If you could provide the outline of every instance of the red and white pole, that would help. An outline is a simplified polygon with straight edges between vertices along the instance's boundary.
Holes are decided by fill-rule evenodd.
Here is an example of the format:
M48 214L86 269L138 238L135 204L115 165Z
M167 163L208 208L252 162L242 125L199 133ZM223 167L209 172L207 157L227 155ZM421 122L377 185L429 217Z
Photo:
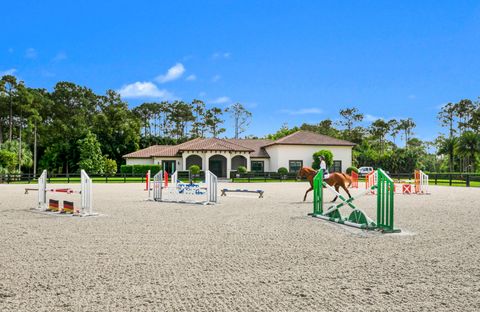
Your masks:
M145 191L149 191L150 187L149 180L150 182L150 170L148 170L146 174L146 184Z

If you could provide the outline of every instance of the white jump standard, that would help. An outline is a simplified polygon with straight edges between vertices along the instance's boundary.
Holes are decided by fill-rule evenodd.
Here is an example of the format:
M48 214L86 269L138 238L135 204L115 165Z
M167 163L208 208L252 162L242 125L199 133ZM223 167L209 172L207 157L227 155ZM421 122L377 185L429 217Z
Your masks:
M99 215L93 212L92 193L92 181L83 169L81 172L81 191L76 191L69 188L47 189L47 170L44 170L38 180L38 189L30 188L26 188L24 193L28 195L28 191L38 191L38 198L36 210L43 212L60 213L70 213L75 216L92 216ZM78 194L80 195L80 208L74 208L73 202L69 201L64 201L64 205L63 210L60 206L58 200L50 199L47 205L47 192L55 193Z

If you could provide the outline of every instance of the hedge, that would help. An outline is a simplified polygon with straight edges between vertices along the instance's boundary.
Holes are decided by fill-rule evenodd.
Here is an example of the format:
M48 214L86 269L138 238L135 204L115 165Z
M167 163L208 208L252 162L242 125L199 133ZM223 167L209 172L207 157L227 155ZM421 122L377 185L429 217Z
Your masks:
M122 165L120 168L120 172L126 174L136 174L134 175L146 174L148 170L150 170L152 176L159 172L159 171L163 169L161 165Z

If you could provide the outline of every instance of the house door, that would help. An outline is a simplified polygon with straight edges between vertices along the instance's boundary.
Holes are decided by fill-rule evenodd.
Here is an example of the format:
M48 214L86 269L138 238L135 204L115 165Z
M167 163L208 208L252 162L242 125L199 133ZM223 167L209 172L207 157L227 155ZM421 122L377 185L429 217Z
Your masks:
M222 161L220 160L210 160L209 165L209 170L218 177L221 177L222 175Z
M169 173L170 175L174 173L175 171L175 161L173 160L163 160L162 162L162 166L163 170Z

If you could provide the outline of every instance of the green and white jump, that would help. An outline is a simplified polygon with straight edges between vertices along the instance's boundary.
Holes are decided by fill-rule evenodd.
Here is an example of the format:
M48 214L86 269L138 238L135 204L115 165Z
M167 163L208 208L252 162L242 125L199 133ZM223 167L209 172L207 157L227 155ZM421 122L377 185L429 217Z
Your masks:
M313 212L308 215L321 219L346 225L362 229L371 230L378 230L384 233L389 233L400 232L400 230L394 228L394 182L383 170L378 169L377 183L358 195L348 199L339 193L332 187L323 181L323 170L320 170L314 178L314 193ZM376 221L372 220L361 210L355 206L353 202L358 198L371 193L374 189L377 191L377 198ZM324 198L323 191L324 187L336 195L343 202L325 207L323 202ZM344 206L348 206L353 210L348 217L342 217L339 209Z

